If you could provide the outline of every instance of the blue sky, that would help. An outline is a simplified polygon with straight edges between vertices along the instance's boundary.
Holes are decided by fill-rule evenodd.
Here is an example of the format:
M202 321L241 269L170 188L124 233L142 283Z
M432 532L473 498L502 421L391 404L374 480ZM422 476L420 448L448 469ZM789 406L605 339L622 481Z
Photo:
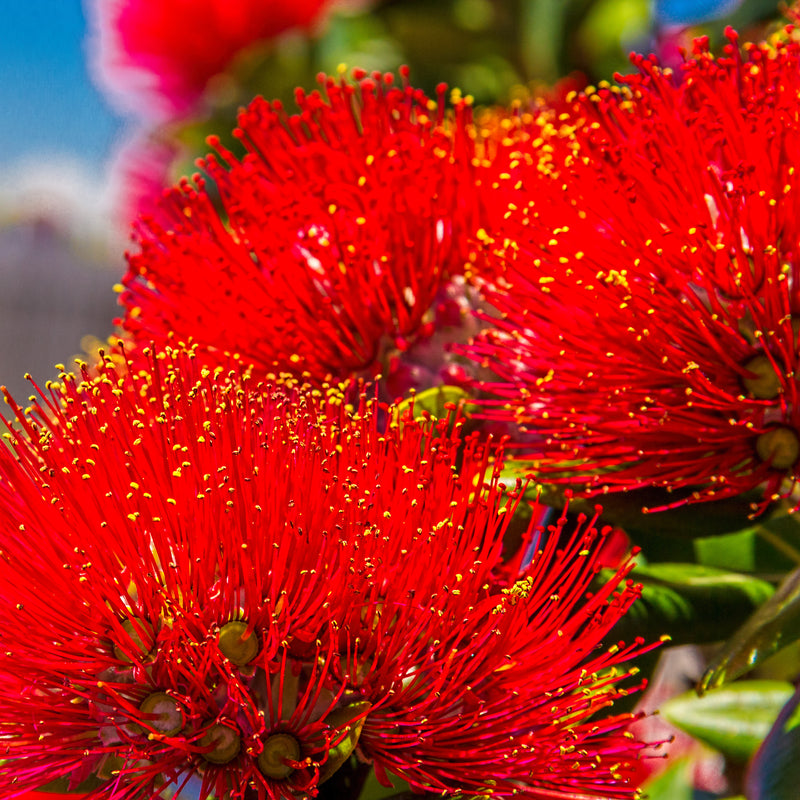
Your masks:
M123 128L123 120L111 110L90 80L86 66L86 22L80 0L26 0L19 2L9 0L3 4L3 23L0 27L0 168L19 161L22 156L38 153L49 156L67 154L100 170ZM652 0L655 13L667 22L699 17L737 5L737 0Z
M80 0L28 0L3 3L3 23L0 27L0 168L18 161L23 156L35 152L51 155L67 154L101 168L121 132L123 123L111 110L91 83L85 64L86 24Z

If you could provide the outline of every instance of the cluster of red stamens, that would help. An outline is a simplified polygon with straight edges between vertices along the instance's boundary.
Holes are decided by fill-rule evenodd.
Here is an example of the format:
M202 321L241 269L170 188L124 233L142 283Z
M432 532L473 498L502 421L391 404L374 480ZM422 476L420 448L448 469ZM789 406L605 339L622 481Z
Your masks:
M628 715L596 720L593 713L628 690L618 684L635 671L622 666L642 645L607 648L607 633L637 596L637 588L624 580L630 561L588 595L605 533L589 521L567 536L563 519L548 530L530 530L518 554L502 562L503 535L520 496L499 483L499 463L474 436L463 442L456 418L435 422L388 410L389 423L379 427L376 404L362 396L356 407L346 406L338 390L307 391L286 380L260 384L231 362L232 373L210 372L190 351L150 353L150 369L136 373L105 362L98 377L68 377L26 411L15 406L19 429L9 434L13 448L0 458L0 520L4 533L0 573L3 625L0 635L1 790L32 788L62 776L97 787L90 797L139 798L198 780L200 797L270 799L308 797L352 754L419 787L455 793L538 796L568 788L589 796L627 798L635 789L625 784L641 745L624 736ZM537 542L530 565L522 558L533 536Z
M470 268L470 238L484 220L486 198L481 189L483 164L477 156L470 104L462 97L448 110L441 85L436 102L408 84L406 70L400 87L391 74L369 76L357 70L354 82L321 76L323 92L297 93L298 114L288 115L279 103L257 99L241 114L235 135L247 153L239 159L216 138L210 140L216 151L200 163L206 177L198 175L166 194L157 210L137 221L138 252L131 254L121 300L126 309L123 325L138 344L194 341L214 364L228 352L238 353L261 373L290 369L316 382L379 373L390 378L392 393L462 377L433 335L444 327L448 338L465 340L474 331L469 296L460 277ZM424 350L436 347L436 363ZM420 343L421 353L408 352Z
M800 413L797 381L800 260L796 171L800 164L800 46L795 40L740 48L733 32L724 56L714 57L703 40L679 77L642 57L635 59L640 74L621 79L624 84L574 96L560 117L571 146L553 149L557 157L530 193L517 193L502 227L482 234L493 271L501 274L486 294L501 316L469 352L498 376L483 384L497 399L487 405L489 415L519 422L534 434L524 448L540 480L567 482L593 493L658 485L676 493L664 505L733 496L766 484L764 505L790 491L799 471Z

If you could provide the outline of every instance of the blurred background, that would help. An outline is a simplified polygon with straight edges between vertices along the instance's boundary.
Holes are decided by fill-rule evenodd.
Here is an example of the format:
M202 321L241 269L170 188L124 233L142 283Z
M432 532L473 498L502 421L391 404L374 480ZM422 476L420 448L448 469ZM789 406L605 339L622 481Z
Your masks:
M0 383L22 398L30 393L22 375L29 371L40 382L55 376L54 363L68 363L87 346L86 335L103 340L112 334L116 305L113 286L124 273L129 223L165 185L191 170L209 132L227 134L235 124L236 109L257 93L284 99L290 105L294 86L313 88L318 71L335 71L342 64L386 71L409 63L414 84L430 91L441 81L459 87L479 104L506 103L513 97L544 91L565 76L591 83L628 69L629 51L655 51L665 63L680 63L679 49L700 32L719 42L724 25L732 24L746 36L760 38L780 19L777 0L436 0L296 0L291 4L261 0L127 0L34 0L28 3L5 3L0 40Z

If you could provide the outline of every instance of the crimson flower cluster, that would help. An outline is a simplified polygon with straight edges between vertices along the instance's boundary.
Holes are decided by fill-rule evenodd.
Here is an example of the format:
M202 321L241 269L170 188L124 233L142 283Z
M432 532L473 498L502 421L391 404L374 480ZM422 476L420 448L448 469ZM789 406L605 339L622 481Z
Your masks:
M557 157L534 191L514 193L504 225L482 234L489 261L505 272L486 293L501 319L470 348L470 355L496 373L483 387L495 397L486 406L487 415L517 421L536 435L522 448L542 480L570 483L591 494L653 486L676 492L664 505L724 498L764 486L764 498L754 509L790 492L797 478L800 447L800 406L798 402L798 331L800 327L800 206L796 171L800 165L800 45L790 37L773 44L739 46L734 32L728 31L730 41L720 58L710 54L706 40L698 40L680 75L658 67L652 58L635 57L638 74L619 79L622 84L572 96L552 133Z
M453 112L446 108L443 85L435 102L408 84L406 70L400 87L393 76L355 72L355 82L321 76L323 92L297 93L298 114L288 115L279 103L257 99L241 114L236 135L247 152L241 159L212 139L216 152L200 163L207 177L197 176L166 193L155 213L141 217L136 226L137 252L130 254L121 300L126 312L122 323L136 345L193 340L212 364L227 352L238 353L262 375L279 365L318 384L327 378L382 374L390 400L412 387L464 381L463 368L443 354L443 341L468 338L475 330L464 274L470 271L470 239L485 214L481 188L483 162L477 157L468 99L457 99Z
M200 782L200 798L271 800L311 797L353 751L384 779L388 770L418 788L466 795L631 798L636 790L626 782L642 745L624 733L631 714L597 715L628 689L619 683L634 672L624 665L642 644L599 646L638 594L624 563L607 584L593 585L605 532L586 519L570 534L563 519L547 531L531 530L520 553L502 563L502 539L519 494L504 490L486 447L473 437L462 442L455 418L436 422L393 413L390 425L379 429L374 401L347 407L336 390L305 390L289 381L263 385L236 369L209 371L191 351L168 350L150 355L150 371L121 370L108 359L97 376L70 377L22 411L9 397L18 422L0 459L0 609L0 793L8 798L66 775L96 800L154 797L165 788ZM537 545L529 566L522 556L533 536Z

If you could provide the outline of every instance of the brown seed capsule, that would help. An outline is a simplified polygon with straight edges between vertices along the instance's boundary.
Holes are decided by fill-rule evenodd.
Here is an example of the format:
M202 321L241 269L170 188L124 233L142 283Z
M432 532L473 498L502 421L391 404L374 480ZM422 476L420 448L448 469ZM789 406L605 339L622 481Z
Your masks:
M263 749L257 760L258 767L266 777L278 780L286 778L294 771L293 767L285 763L284 759L296 761L300 759L300 747L296 739L288 734L279 733L268 737L264 743Z
M783 426L777 426L767 430L756 439L756 449L759 457L764 461L771 461L771 466L776 469L787 469L793 466L800 455L800 440L795 429Z
M244 666L254 659L259 649L259 639L253 632L246 636L247 622L240 620L234 620L223 625L218 634L218 645L221 652L233 663L238 666Z
M218 723L212 725L200 740L199 744L204 747L214 745L213 749L202 754L206 761L216 764L224 764L230 762L239 754L241 747L241 737L237 731L227 726Z
M156 692L147 696L139 706L140 711L147 716L142 720L145 724L146 728L150 728L166 736L173 736L179 732L184 724L182 712L176 701L164 692Z
M768 356L760 353L749 361L743 366L755 377L743 378L742 383L744 387L755 399L775 399L781 391L781 382L778 374Z

